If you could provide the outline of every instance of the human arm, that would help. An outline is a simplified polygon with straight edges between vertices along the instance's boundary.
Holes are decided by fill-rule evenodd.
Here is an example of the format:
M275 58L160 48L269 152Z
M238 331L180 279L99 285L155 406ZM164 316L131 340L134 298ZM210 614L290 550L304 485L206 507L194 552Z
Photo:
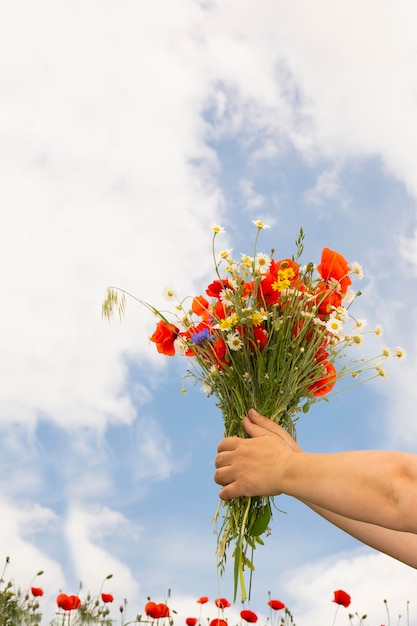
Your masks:
M275 495L285 493L302 501L321 515L356 538L417 568L417 533L417 508L417 456L398 452L374 451L342 452L333 454L305 454L286 431L252 410L243 423L251 439L226 438L219 444L215 477L217 483L224 486L220 493L220 497L227 500L242 495Z

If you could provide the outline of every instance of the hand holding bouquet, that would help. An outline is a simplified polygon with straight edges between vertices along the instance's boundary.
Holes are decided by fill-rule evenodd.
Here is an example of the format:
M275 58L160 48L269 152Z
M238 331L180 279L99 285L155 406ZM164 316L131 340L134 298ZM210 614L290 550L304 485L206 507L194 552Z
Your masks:
M348 310L356 296L351 289L352 275L361 278L363 269L357 264L349 266L343 255L324 247L319 264L300 265L304 234L301 228L296 244L296 253L293 257L280 259L257 251L258 234L266 225L257 220L253 256L243 255L236 262L227 251L215 254L215 239L224 229L213 225L213 254L216 276L202 295L181 301L171 290L169 297L176 302L174 314L166 314L139 300L160 319L151 338L160 353L170 356L179 354L190 358L189 374L208 396L214 394L223 417L226 436L247 436L242 426L242 419L251 407L280 425L295 437L295 423L300 413L306 413L312 404L326 396L333 388L337 380L348 377L363 382L363 372L371 372L367 379L386 374L380 362L388 352L368 361L359 358L347 359L346 349L362 345L365 321L353 319ZM272 513L273 497L240 497L228 502L220 501L214 520L220 523L217 544L218 568L223 572L229 547L233 549L235 594L240 586L242 601L247 598L244 570L253 571L253 549L264 541L260 537L268 531ZM124 311L126 291L109 287L103 306L103 314L108 318L118 306L120 314ZM349 333L344 328L349 321L353 325ZM404 352L398 349L397 356L404 356ZM373 333L381 334L378 326Z

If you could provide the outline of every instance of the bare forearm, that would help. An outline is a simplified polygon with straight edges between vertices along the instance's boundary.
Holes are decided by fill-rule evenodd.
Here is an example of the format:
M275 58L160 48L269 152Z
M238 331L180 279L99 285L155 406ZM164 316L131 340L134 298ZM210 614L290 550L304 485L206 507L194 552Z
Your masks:
M328 521L361 542L402 562L414 568L417 568L417 535L413 533L394 530L376 525L347 518L331 512L305 501L306 505Z
M313 506L350 519L386 527L394 530L417 533L417 456L412 454L378 451L360 451L332 454L288 454L286 469L280 477L280 487L283 492L305 502L309 502Z

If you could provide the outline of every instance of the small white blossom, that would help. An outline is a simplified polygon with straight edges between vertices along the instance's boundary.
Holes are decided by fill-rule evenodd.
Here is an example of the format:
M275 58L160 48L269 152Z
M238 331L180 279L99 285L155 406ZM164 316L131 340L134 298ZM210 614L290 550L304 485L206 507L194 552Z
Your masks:
M220 301L224 304L231 304L233 300L233 291L230 289L225 289L221 290L219 295Z
M364 339L363 335L359 334L352 334L351 339L352 345L353 345L357 347L363 347L364 343Z
M213 389L212 388L209 384L205 383L201 386L201 391L207 395L211 395L213 393Z
M225 233L225 231L223 227L217 224L211 224L211 228L215 234Z
M260 220L253 220L253 224L260 230L269 228L269 226L265 224L265 223Z
M364 275L363 269L361 265L355 261L355 262L352 263L352 267L351 270L354 275L359 279L362 279Z
M342 321L340 320L336 317L330 317L328 321L325 324L326 329L333 334L338 334L341 332L343 325Z
M349 316L347 311L345 307L341 306L339 306L334 308L331 314L331 317L335 317L343 323L347 321Z
M229 263L229 264L233 263L232 256L232 249L228 249L221 251L219 254L219 258L223 260L227 260Z
M181 338L177 338L174 342L175 354L176 354L180 356L184 356L187 348L187 345L185 341Z
M162 293L163 296L165 300L170 301L176 300L177 299L177 295L175 290L171 287L165 287Z
M352 303L354 300L356 296L356 292L353 289L349 288L348 289L345 294L343 300L348 304Z
M374 331L377 336L380 336L383 332L383 327L380 325L376 325Z
M376 372L377 370L378 375L384 378L386 378L387 375L385 370L381 364L379 363L375 366Z
M234 351L237 351L241 349L243 345L243 342L239 334L240 333L235 332L233 333L229 333L227 336L226 342L229 348Z
M405 359L407 355L406 354L405 350L401 347L395 347L393 353L394 356L401 359Z
M271 262L271 260L269 256L261 252L256 255L255 260L255 269L262 274L268 272Z
M391 356L391 352L389 348L386 346L382 346L381 353L384 358L389 358Z
M364 319L357 319L355 322L355 328L360 329L358 328L362 328L362 329L366 327L367 321Z

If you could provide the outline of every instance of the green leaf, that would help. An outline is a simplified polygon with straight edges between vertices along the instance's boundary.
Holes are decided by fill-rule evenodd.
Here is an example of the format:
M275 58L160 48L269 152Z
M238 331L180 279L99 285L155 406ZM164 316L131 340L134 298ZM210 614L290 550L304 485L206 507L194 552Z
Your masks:
M238 585L239 583L242 566L242 555L241 544L237 543L233 554L234 560L234 587L233 602L236 601Z
M271 517L271 513L269 509L265 507L261 513L257 517L255 521L251 527L249 531L252 536L256 537L261 535L265 532L268 527Z

